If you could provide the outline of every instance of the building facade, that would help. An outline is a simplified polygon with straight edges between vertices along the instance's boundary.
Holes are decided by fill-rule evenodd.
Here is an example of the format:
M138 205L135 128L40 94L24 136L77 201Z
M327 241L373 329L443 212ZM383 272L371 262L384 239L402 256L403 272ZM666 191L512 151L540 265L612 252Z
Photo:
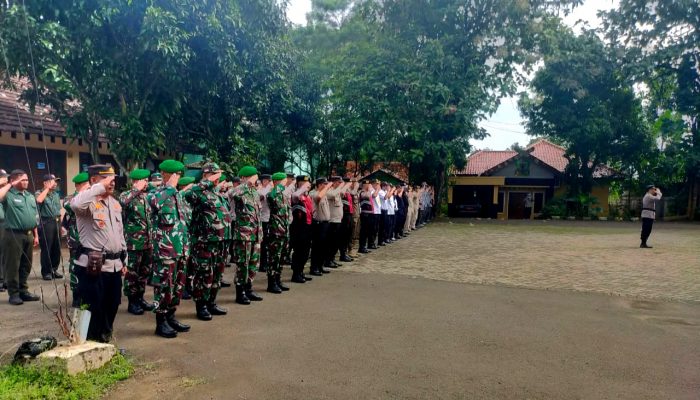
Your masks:
M565 149L546 140L541 140L529 146L522 152L510 150L502 151L478 151L469 156L466 167L461 170L454 170L448 180L448 212L450 216L460 216L499 219L534 219L540 216L544 207L553 197L566 195L567 189L563 182L564 174L568 162L565 156ZM595 169L594 177L596 182L592 195L598 200L597 216L608 216L609 179L613 174L609 168L602 166Z

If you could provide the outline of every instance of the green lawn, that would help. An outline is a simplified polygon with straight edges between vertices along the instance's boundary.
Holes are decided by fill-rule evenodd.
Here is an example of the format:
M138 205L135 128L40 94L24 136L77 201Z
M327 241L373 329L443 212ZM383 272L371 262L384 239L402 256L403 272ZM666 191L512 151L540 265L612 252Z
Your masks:
M11 365L0 368L0 399L5 400L53 399L78 400L95 399L99 398L114 384L130 377L134 370L131 362L122 355L117 355L105 366L92 372L71 376L65 373L54 371L46 368L26 367Z

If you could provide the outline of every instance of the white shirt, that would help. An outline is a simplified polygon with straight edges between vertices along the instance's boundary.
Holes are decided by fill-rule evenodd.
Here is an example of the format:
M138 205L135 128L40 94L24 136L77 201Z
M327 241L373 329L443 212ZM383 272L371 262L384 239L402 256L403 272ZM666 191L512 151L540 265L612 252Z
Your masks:
M273 185L269 184L268 186L262 188L257 191L260 198L261 207L260 218L262 222L269 222L270 218L270 211L269 206L266 200L266 196L271 190Z
M380 189L378 199L379 197L381 207L380 207L382 211L387 211L388 209L388 202L386 199L386 191Z
M380 198L378 195L377 197L373 197L372 198L373 203L374 201L374 207L373 212L376 216L381 214L381 207L382 203ZM373 188L370 193L371 193L371 196L374 196L376 192Z
M386 201L387 205L388 216L389 215L395 215L395 211L397 207L397 204L395 196L393 196L388 200Z

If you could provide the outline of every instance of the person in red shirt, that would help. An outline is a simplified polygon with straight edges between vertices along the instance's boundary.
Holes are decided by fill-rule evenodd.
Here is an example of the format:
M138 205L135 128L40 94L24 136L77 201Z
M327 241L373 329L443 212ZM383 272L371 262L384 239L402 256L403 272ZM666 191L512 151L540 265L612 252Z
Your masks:
M297 283L304 283L313 279L305 275L303 271L305 265L309 258L311 246L313 210L313 202L311 198L308 194L311 184L309 176L305 175L296 176L296 187L291 196L292 214L292 222L290 226L290 244L293 250L291 264L292 272L293 270L291 281Z

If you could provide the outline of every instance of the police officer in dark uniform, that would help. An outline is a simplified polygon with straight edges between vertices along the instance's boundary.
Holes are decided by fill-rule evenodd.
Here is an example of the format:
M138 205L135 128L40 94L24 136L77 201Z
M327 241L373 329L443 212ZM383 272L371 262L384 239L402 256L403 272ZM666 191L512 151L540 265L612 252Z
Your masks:
M49 281L55 278L59 279L63 277L58 271L61 255L59 229L61 210L61 204L60 197L57 191L58 183L60 179L51 174L43 175L43 190L39 191L35 194L36 200L39 210L40 219L38 232L41 252L40 258L41 268L41 272L43 279Z

